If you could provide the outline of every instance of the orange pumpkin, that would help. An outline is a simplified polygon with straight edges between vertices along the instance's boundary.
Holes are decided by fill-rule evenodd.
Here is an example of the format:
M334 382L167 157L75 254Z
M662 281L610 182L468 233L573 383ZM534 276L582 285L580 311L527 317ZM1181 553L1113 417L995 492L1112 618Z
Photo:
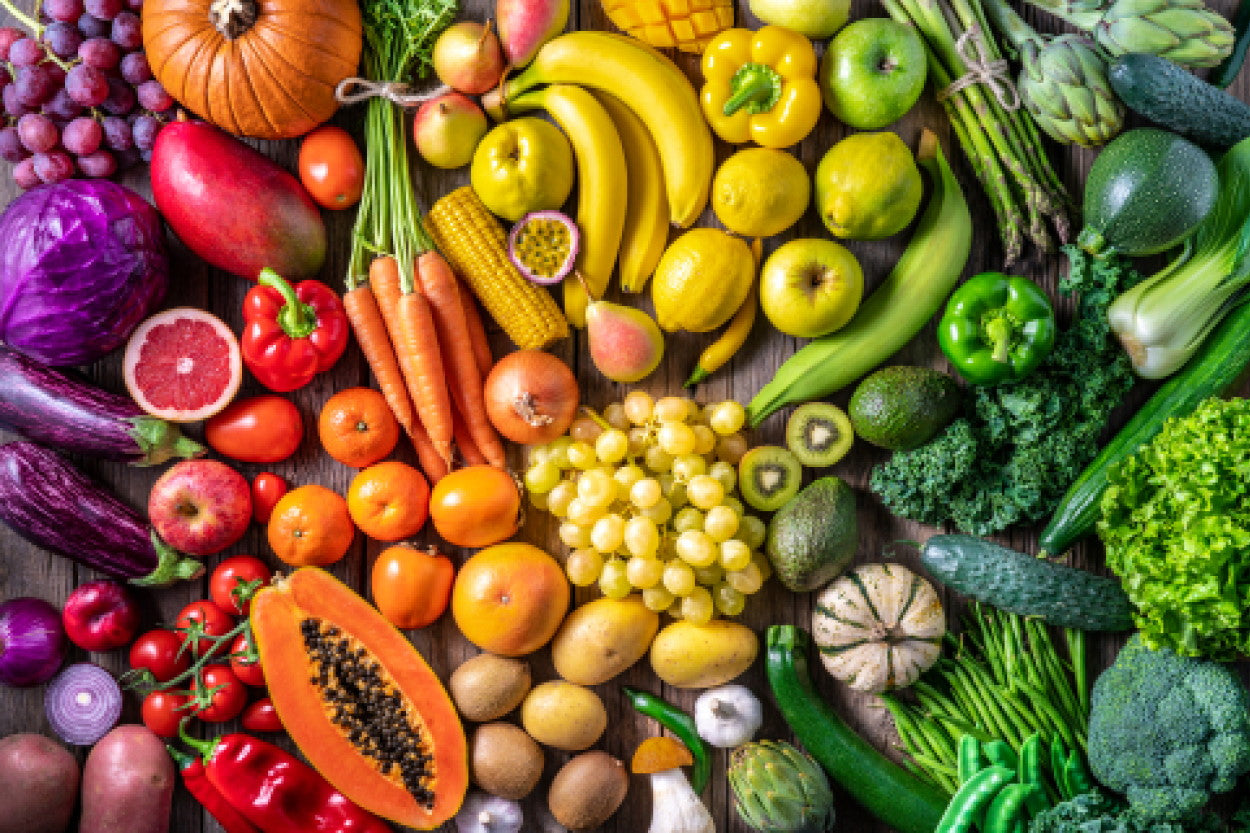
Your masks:
M507 543L483 549L468 559L457 574L452 593L451 609L455 622L466 638L484 650L502 656L513 657L533 653L551 640L568 610L571 592L561 566L547 553L529 544Z
M339 106L333 93L338 82L356 73L362 46L361 16L356 0L146 0L142 16L143 43L153 73L169 93L197 115L231 133L263 139L280 139L301 136L331 117Z

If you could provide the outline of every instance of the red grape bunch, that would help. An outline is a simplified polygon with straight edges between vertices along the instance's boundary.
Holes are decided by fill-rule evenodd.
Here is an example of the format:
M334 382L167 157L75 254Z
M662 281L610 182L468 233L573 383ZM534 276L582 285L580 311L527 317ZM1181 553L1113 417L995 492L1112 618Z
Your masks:
M40 12L40 31L33 35L12 27L0 27L0 157L14 164L13 179L24 189L73 177L107 177L149 158L158 131L175 114L175 101L153 76L143 50L140 21L142 0L44 0Z

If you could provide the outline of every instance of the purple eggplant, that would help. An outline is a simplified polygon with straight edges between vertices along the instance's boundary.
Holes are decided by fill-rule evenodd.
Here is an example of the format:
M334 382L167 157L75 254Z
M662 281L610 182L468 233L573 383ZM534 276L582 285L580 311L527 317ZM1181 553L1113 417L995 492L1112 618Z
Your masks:
M0 347L0 428L16 433L28 439L69 452L142 466L159 464L175 457L189 458L203 455L206 450L202 445L184 436L176 425L144 413L131 399L108 392L43 365L6 347Z
M203 575L204 564L175 550L159 538L139 513L84 475L58 453L29 442L13 442L0 446L0 520L31 543L109 575L142 586L164 586Z

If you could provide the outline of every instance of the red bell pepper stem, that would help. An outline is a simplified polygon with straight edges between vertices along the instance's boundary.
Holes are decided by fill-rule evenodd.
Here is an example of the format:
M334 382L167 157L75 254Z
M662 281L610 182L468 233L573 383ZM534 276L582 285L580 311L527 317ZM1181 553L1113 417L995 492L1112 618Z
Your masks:
M272 269L267 267L260 272L258 283L276 289L283 297L284 303L277 316L277 321L287 335L293 339L308 338L317 327L317 319L314 311L299 300L293 286Z
M201 760L168 744L167 749L181 772L184 785L191 794L209 813L227 833L263 833L236 810L216 788L207 780L204 766Z

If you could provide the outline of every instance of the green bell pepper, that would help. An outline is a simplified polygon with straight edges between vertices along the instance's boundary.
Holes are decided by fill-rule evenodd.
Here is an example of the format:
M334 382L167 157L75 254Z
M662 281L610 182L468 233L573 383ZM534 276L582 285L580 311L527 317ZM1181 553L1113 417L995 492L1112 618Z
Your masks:
M1039 366L1054 347L1056 326L1053 308L1047 294L1029 279L995 272L988 272L972 277L951 295L938 328L940 348L960 375L972 384L990 386L1023 379Z

